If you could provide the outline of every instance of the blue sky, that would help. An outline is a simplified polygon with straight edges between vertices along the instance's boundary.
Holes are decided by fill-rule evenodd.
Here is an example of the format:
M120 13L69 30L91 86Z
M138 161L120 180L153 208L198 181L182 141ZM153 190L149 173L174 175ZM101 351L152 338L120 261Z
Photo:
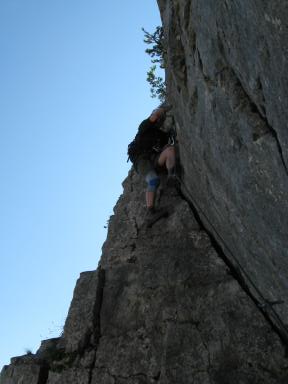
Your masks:
M58 336L63 327L77 278L82 271L96 269L101 253L101 248L106 236L106 223L122 190L121 184L131 166L126 163L127 144L133 139L139 123L157 106L157 100L150 98L149 86L146 81L146 73L150 66L150 60L145 51L141 27L152 32L160 22L156 0L137 1L133 0L105 2L86 0L1 0L0 5L0 209L0 307L0 369L11 357L24 354L26 349L36 351L42 339Z

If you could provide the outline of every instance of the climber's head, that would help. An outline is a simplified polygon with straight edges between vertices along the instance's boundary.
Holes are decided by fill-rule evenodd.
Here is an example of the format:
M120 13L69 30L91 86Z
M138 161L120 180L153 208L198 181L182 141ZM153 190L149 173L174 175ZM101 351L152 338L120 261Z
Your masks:
M153 122L157 122L159 121L165 117L165 110L162 108L158 108L154 110L153 110L149 118L150 122L155 123Z
M154 110L151 114L149 118L149 119L151 122L152 123L159 123L164 121L165 117L165 109L161 108L156 108L158 109L154 109Z

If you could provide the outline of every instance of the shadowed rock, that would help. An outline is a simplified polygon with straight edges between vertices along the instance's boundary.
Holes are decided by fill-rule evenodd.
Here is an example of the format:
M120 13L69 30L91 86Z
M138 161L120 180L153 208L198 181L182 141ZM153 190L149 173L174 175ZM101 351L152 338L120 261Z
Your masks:
M193 203L205 226L213 235L234 267L238 268L248 288L281 333L283 338L288 342L288 243L287 239L288 217L288 201L287 197L288 183L287 171L288 159L288 132L287 128L288 114L287 80L288 36L288 10L286 1L250 0L221 1L181 0L159 1L167 48L166 72L169 102L173 104L173 113L176 120L182 169L182 179L183 191L188 199ZM267 302L275 304L264 306Z
M137 174L131 171L124 184L124 191L115 208L115 213L110 219L108 236L103 248L103 253L98 271L82 273L76 287L62 337L44 342L36 355L14 360L11 365L2 371L1 384L20 384L20 378L26 375L32 383L38 383L40 371L35 369L37 359L43 359L48 367L44 383L52 384L65 383L69 384L150 383L197 383L201 384L250 383L284 384L287 379L284 351L279 339L249 296L244 292L212 245L209 237L196 220L187 202L176 189L160 189L157 202L158 206L170 206L169 216L158 221L149 230L145 225L144 184Z

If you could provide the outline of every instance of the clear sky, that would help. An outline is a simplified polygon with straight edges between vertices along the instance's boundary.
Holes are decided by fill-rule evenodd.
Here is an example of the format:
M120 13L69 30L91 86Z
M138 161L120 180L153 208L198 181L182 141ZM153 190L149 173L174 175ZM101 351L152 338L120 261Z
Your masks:
M135 1L49 0L1 0L0 5L0 252L0 369L11 357L24 354L26 349L36 352L42 339L59 336L63 327L77 278L82 271L96 269L101 253L101 248L106 236L106 223L122 190L121 184L131 165L126 163L127 145L133 138L139 124L157 105L157 100L151 99L146 74L151 62L145 51L141 27L152 32L160 22L156 0Z

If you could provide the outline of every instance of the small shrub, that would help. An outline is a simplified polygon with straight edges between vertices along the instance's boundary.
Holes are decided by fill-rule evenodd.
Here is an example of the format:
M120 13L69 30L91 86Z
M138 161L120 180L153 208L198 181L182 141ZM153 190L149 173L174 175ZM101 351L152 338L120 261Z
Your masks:
M156 65L153 65L147 73L147 80L151 87L150 86L151 97L154 98L158 97L158 99L162 102L164 102L166 97L166 88L165 83L162 77L156 75Z
M165 81L162 76L158 76L156 73L157 67L158 64L160 70L165 68L165 60L166 52L164 36L163 27L158 26L154 32L155 33L148 33L143 27L142 30L144 33L144 42L152 47L145 50L145 51L151 58L152 65L147 73L147 80L150 85L151 98L158 98L161 102L165 101L166 95L166 86Z

